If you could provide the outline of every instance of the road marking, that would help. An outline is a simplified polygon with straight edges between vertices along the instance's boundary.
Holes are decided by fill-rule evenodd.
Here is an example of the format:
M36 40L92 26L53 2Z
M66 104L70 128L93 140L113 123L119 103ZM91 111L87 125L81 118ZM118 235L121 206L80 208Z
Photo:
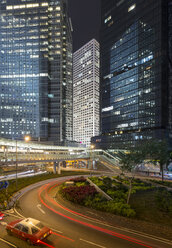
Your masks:
M82 239L80 238L81 241L85 242L98 247L105 248L107 247L105 247L100 245L87 240Z
M9 245L13 247L17 248L17 246L1 238L0 237L0 241L1 241L8 244Z
M130 233L141 236L145 238L148 238L153 240L158 241L162 243L170 244L170 245L172 244L171 240L169 240L155 236L144 233L134 230L125 228L126 227L113 226L104 222L103 222L99 220L93 219L93 218L88 216L88 218L85 217L79 214L79 215L76 213L70 212L70 210L65 208L57 202L57 199L56 202L59 206L60 207L76 216L80 216L79 217L90 221L96 223L115 229Z
M50 229L54 231L62 234L63 232L57 230L53 228L49 227Z
M45 213L41 208L41 204L38 204L37 207L44 215Z
M53 232L51 233L53 234L60 237L71 241L73 242L76 241L66 236L64 236L60 234Z

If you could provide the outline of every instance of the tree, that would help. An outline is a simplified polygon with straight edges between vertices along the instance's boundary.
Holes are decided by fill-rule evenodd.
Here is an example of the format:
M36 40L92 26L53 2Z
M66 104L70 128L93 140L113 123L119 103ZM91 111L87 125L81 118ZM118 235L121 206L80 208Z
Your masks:
M164 164L165 166L168 162L170 158L170 154L168 150L168 146L166 141L165 140L161 141L155 140L151 140L153 141L147 142L144 146L144 150L145 154L147 154L146 156L149 161L155 164L159 163L161 173L162 177L162 182L164 179Z
M132 182L135 175L135 170L138 164L139 165L144 159L144 154L143 154L141 149L136 149L138 150L131 150L126 154L122 156L120 162L121 166L121 170L124 172L126 172L131 173L131 177L129 177L129 189L127 199L127 204L129 204L130 196L131 196L132 186Z

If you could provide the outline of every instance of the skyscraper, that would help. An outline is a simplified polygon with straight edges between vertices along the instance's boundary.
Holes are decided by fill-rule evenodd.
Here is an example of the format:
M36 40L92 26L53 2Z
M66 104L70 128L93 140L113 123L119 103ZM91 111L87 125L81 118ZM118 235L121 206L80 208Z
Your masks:
M29 0L1 0L0 5L0 101L0 136L8 138L22 139L25 134L29 134L33 139L37 139L54 142L61 145L65 140L72 140L72 48L71 27L67 9L67 0L53 0L45 1L39 0L35 1Z
M134 146L143 140L156 139L161 140L165 138L170 141L172 137L172 67L171 59L172 57L172 47L171 43L172 37L172 0L151 0L147 1L141 0L102 0L101 43L101 126L102 136L92 138L92 142L104 148L126 148L130 146Z
M73 58L73 98L74 96L73 105L73 127L74 141L81 142L87 146L90 146L91 137L99 134L99 74L99 56L100 58L99 49L99 43L94 39L90 41L74 53Z

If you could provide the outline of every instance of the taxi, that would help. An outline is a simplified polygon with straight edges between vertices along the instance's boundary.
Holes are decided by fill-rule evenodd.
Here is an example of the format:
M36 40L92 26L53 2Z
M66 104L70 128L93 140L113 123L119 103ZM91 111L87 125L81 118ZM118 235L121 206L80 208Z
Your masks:
M9 235L14 235L21 239L25 240L29 245L35 244L39 244L40 242L41 241L49 236L52 232L49 228L45 226L39 221L35 219L31 218L28 218L24 219L16 220L12 222L11 222L6 226L6 230Z

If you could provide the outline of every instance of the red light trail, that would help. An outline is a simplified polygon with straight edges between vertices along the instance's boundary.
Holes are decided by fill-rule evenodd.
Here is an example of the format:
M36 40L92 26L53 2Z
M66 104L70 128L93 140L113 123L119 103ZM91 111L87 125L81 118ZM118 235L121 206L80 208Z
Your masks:
M91 224L75 219L64 214L54 209L50 206L42 199L41 194L44 190L45 191L45 195L47 200L48 200L55 205L64 209L72 213L74 213L80 215L79 213L72 211L68 209L66 209L58 204L55 200L48 195L53 188L59 184L54 185L48 189L47 188L51 185L49 184L43 187L39 190L39 198L42 204L50 210L59 215L63 217L78 223L85 226L89 227L98 231L100 231L119 238L122 239L126 240L144 247L150 248L154 248L149 245L142 243L142 241L136 239L129 236L128 236L114 232L110 230ZM89 218L86 216L82 215L82 216Z

